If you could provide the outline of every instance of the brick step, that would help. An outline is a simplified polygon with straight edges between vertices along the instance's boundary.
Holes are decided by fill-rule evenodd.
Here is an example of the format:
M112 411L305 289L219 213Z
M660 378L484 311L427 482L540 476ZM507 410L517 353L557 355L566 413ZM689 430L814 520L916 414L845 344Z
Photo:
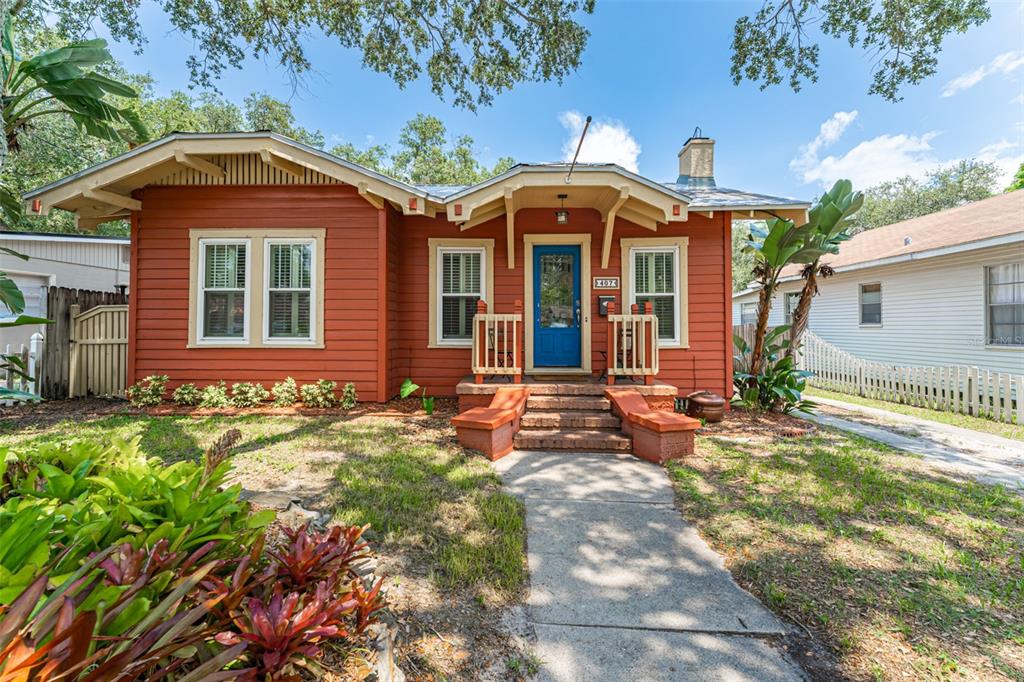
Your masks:
M551 410L608 411L610 407L610 401L604 397L584 396L573 396L531 395L527 402L527 409Z
M617 417L607 412L590 412L578 410L568 410L566 411L530 411L523 415L521 422L522 428L583 428L598 429L602 428L619 429L622 421Z
M617 430L609 429L523 429L516 434L514 440L515 448L523 450L557 449L564 450L597 451L631 451L632 440Z
M584 382L562 382L558 383L530 383L531 395L560 396L603 396L607 386L602 383Z

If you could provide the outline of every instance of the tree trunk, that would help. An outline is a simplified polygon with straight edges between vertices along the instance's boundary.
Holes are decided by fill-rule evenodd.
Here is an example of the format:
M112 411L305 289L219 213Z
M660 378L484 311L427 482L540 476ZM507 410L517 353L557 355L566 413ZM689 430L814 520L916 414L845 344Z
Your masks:
M765 338L767 332L768 322L772 302L777 284L777 280L773 277L762 285L759 296L758 316L757 320L749 374L758 375L761 369Z
M789 331L789 344L785 352L785 357L790 357L795 360L802 340L802 336L807 326L812 299L818 293L817 282L818 261L808 266L808 273L805 279L798 304L792 315L791 327Z

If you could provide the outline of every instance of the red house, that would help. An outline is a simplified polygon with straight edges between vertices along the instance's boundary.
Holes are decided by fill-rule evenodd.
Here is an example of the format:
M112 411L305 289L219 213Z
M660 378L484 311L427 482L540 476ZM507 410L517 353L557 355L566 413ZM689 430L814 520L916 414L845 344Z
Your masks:
M27 194L29 209L42 215L54 208L75 212L80 228L125 218L131 221L131 299L128 352L128 383L152 374L169 374L171 384L256 381L269 385L289 375L301 383L323 378L356 384L361 400L386 401L409 376L435 396L478 395L498 379L536 381L550 376L632 380L665 397L702 389L731 394L731 224L733 219L804 215L807 203L718 187L713 177L713 139L690 138L679 153L680 174L676 182L658 183L611 164L548 164L523 164L477 185L465 187L409 185L276 134L261 133L173 134Z

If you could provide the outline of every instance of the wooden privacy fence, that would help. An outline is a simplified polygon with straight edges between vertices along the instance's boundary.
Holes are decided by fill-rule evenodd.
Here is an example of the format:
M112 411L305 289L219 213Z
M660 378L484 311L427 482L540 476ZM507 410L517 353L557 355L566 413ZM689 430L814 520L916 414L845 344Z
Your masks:
M78 306L78 313L84 313L99 305L128 305L128 295L116 292L76 289L61 287L50 287L47 292L47 302L46 315L51 322L45 329L46 341L44 349L43 369L40 374L40 396L50 399L70 398L70 373L72 325L71 310L72 306Z
M21 344L16 347L11 344L6 344L0 351L7 356L15 356L21 360L27 378L18 373L0 368L0 385L11 390L15 390L39 396L39 375L42 369L44 338L41 333L37 332L31 336L29 344ZM12 405L15 401L0 401L0 405Z
M967 366L924 366L904 367L861 359L842 350L810 332L805 332L801 350L800 366L814 375L810 380L813 385L840 392L932 409L986 417L999 421L1010 422L1024 423L1024 375L994 372Z
M632 304L630 314L615 314L614 302L608 303L607 383L613 385L617 376L632 377L643 376L645 384L652 384L659 370L658 318L652 313L652 305L648 300L641 314L638 304Z
M79 305L71 305L69 384L68 396L73 398L91 395L123 397L126 387L128 328L128 305L99 305L85 312L79 312Z

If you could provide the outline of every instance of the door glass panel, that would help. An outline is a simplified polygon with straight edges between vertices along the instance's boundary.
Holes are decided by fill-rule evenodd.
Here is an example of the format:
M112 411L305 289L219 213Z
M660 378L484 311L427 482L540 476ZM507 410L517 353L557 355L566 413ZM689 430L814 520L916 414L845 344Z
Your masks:
M540 326L547 328L566 328L574 326L574 302L573 298L574 278L574 257L569 254L540 254Z

